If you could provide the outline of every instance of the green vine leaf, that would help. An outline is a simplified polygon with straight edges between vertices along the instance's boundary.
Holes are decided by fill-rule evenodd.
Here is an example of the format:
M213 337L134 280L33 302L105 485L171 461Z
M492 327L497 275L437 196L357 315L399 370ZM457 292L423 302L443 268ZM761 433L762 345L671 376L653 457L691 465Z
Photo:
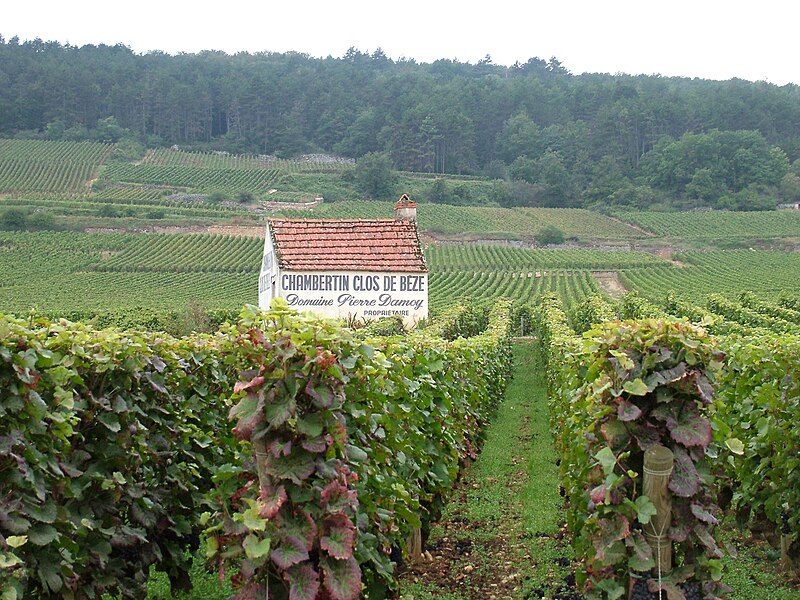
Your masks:
M648 497L643 495L638 497L634 502L637 513L637 520L642 524L647 524L657 513L656 507Z
M271 539L267 537L268 538L259 539L255 534L249 534L244 538L243 546L246 556L250 559L256 560L264 557L269 554L271 545Z
M639 396L643 396L647 394L649 390L647 385L641 378L637 378L632 381L626 381L623 385L623 390L629 394Z

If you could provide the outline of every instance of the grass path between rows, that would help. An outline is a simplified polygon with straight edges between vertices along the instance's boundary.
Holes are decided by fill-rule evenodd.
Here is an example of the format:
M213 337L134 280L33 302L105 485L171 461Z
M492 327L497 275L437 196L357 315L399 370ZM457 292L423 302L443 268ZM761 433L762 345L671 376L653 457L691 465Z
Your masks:
M405 600L475 600L539 598L576 599L571 553L563 528L557 469L549 430L546 385L536 346L531 341L514 346L515 375L488 431L488 438L477 461L469 468L439 522L432 530L426 546L430 554L422 562L410 568L401 578L400 599Z
M534 341L516 344L514 351L514 377L488 431L488 437L479 457L468 469L427 542L428 555L422 562L409 568L401 577L399 600L525 600L530 599L575 600L583 598L574 588L575 563L564 526L563 501L559 494L558 470L549 425L545 372ZM751 539L749 534L736 530L727 520L722 534L740 550L737 558L726 557L724 581L733 588L725 600L800 600L800 577L783 571L778 562L779 553L767 543Z

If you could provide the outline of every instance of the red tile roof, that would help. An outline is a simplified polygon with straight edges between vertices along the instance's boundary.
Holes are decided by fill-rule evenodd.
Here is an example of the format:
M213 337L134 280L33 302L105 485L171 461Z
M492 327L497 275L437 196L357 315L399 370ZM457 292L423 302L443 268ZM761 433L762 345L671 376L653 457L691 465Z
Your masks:
M363 219L341 220L309 219L268 219L279 264L282 269L302 271L341 270L345 271L400 272L427 272L415 222L391 219Z

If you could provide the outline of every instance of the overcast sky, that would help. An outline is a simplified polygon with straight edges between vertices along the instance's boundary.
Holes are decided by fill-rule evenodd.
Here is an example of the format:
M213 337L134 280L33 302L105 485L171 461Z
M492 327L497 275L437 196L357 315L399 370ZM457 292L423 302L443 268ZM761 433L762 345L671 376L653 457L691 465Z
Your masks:
M53 40L74 45L122 43L138 53L159 50L172 54L213 49L227 52L296 51L319 57L343 55L350 46L369 53L380 47L390 58L412 58L422 63L444 58L474 63L489 54L496 64L510 65L536 56L545 59L555 56L573 73L594 72L696 77L723 80L735 77L778 84L800 83L799 3L788 0L739 1L697 0L650 1L644 0L550 0L546 2L495 0L487 2L420 0L387 3L379 0L305 0L201 2L138 0L131 2L39 0L5 2L0 17L0 33L6 38Z

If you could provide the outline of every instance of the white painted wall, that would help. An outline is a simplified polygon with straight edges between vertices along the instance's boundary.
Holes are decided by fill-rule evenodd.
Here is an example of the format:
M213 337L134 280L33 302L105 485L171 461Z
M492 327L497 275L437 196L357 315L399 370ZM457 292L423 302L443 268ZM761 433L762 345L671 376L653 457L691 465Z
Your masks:
M278 264L272 243L272 236L268 223L266 231L264 250L262 257L262 263L259 276L259 299L258 303L260 308L268 308L273 297L278 296L277 282L279 271Z
M286 299L290 307L302 312L312 312L324 317L333 318L372 320L399 314L407 325L411 326L428 317L428 273L370 272L366 271L300 272L279 271L277 275L277 295ZM266 308L269 304L260 301L259 305Z

